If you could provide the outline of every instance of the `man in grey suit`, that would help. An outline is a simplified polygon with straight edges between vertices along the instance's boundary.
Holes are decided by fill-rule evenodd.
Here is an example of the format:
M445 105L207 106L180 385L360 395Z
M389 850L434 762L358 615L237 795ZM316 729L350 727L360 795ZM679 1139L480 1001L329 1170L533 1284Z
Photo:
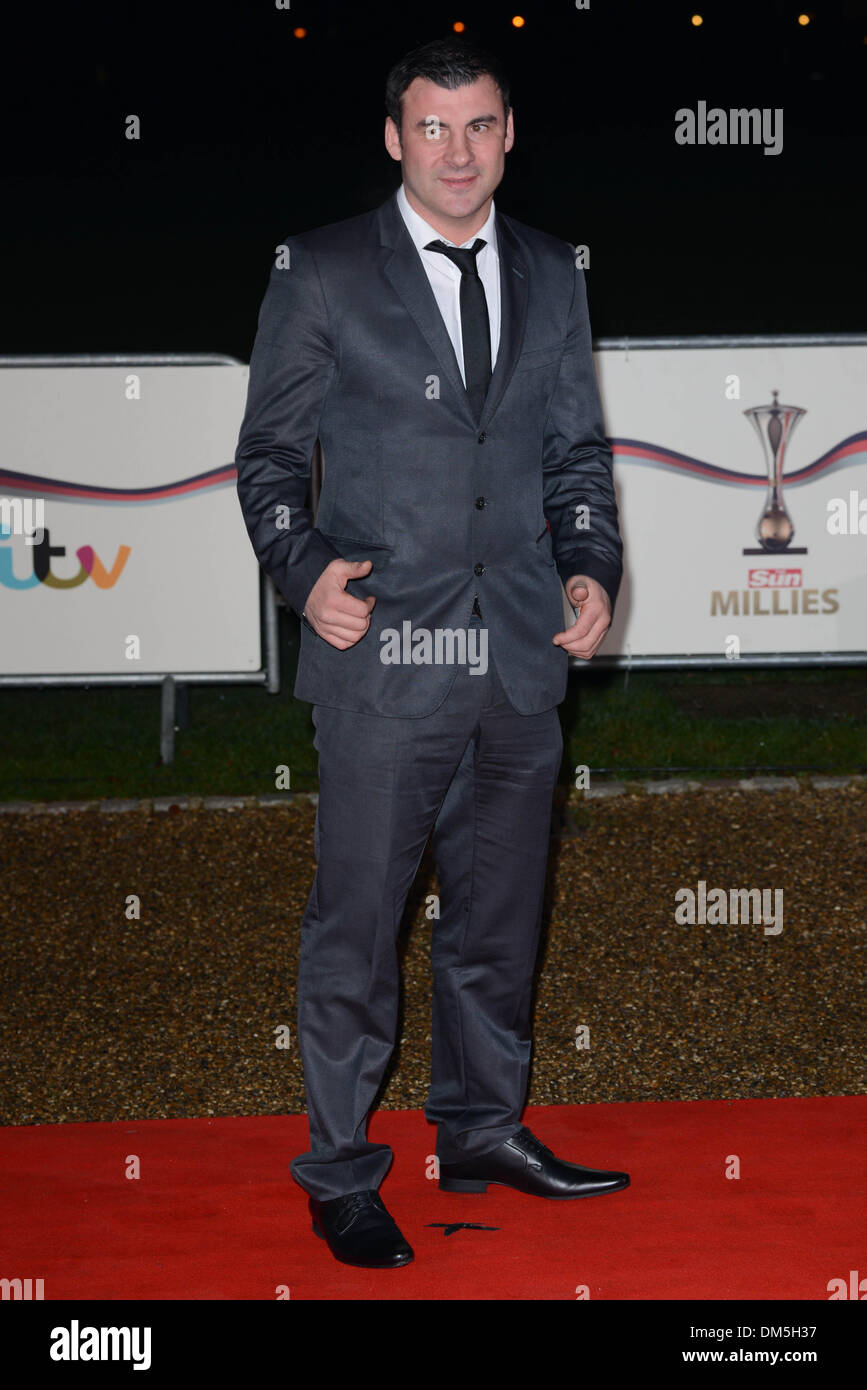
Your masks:
M370 1267L397 1267L414 1257L377 1191L394 1157L389 1146L366 1141L367 1119L395 1042L398 993L396 938L407 896L432 829L441 912L431 936L434 983L431 1082L425 1114L436 1125L440 1188L450 1192L483 1192L493 1182L547 1198L572 1199L625 1188L628 1174L587 1168L559 1159L521 1123L531 1050L530 997L540 926L552 799L563 751L557 708L566 691L569 655L592 658L609 626L622 568L618 518L593 366L584 277L568 244L495 211L493 197L515 136L508 84L496 59L452 38L417 48L392 69L387 83L385 147L402 166L402 187L377 210L287 239L279 250L260 314L236 459L240 504L257 557L303 622L295 696L312 704L319 764L315 878L302 925L297 1020L310 1125L310 1151L292 1161L291 1173L308 1194L313 1227L340 1261ZM315 523L306 499L316 439L323 452L324 480ZM561 583L578 614L565 629Z

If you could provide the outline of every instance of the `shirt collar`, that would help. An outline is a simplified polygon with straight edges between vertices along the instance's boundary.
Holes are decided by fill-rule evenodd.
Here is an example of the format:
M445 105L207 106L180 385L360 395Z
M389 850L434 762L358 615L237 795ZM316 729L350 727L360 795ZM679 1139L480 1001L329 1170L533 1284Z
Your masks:
M458 245L439 233L422 218L409 203L403 183L402 182L396 196L397 203L417 250L421 252L431 240L441 240L450 246ZM474 236L460 245L468 247L472 245L478 236L487 243L485 250L489 247L496 253L497 245L495 206L493 198L488 217L484 224Z

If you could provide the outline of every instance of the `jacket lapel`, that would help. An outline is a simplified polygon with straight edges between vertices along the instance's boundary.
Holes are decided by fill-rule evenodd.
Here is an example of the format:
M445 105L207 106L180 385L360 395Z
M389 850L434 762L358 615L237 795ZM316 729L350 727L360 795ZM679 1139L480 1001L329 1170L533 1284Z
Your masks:
M496 363L479 423L484 428L493 416L509 383L522 347L527 314L529 279L526 263L521 255L518 240L506 219L498 213L496 219L501 295L501 316L500 335Z

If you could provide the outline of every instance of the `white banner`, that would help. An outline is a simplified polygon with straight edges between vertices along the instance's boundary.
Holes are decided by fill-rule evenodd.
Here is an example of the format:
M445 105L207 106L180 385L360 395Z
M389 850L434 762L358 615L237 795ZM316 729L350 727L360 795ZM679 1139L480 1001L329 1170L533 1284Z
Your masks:
M0 413L3 453L0 462L0 670L4 674L112 674L245 672L260 669L259 568L243 523L235 488L234 454L245 401L248 368L240 365L123 365L114 366L4 367L0 372Z
M865 650L867 635L867 345L601 349L594 354L611 447L624 543L624 577L613 624L599 655L827 653Z
M624 546L624 577L614 621L601 655L726 655L863 651L867 642L867 345L756 347L600 349L595 358L615 470ZM259 570L237 503L233 457L246 394L246 366L80 366L0 369L3 457L0 466L0 673L9 674L203 673L259 670Z

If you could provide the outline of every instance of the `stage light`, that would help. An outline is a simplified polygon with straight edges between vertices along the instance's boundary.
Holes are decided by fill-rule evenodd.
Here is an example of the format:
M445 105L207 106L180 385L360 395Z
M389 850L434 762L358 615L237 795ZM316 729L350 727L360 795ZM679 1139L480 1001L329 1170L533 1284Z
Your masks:
M511 22L514 27L519 28L524 27L525 23L525 19L519 15L514 15Z
M801 27L808 25L811 21L811 15L804 13L797 15L797 22Z
M307 33L306 29L302 27L298 27L293 30L294 37L298 39L302 39L306 37Z
M693 27L700 27L703 23L703 17L699 14L693 14L690 21Z
M453 30L458 33L464 32L465 28L465 24L460 21L456 21L453 25Z

